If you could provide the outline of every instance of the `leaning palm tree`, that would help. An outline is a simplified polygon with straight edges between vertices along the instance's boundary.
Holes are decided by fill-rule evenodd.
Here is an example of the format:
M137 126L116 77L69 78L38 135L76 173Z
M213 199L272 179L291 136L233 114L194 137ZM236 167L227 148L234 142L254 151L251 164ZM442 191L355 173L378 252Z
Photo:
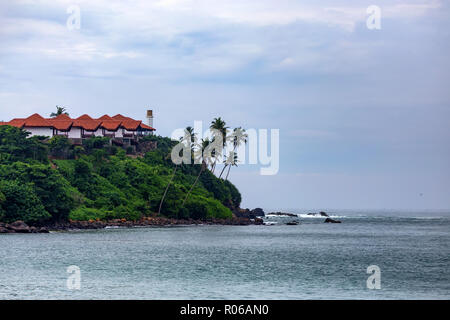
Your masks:
M201 157L201 167L199 172L195 180L185 197L182 203L183 207L188 198L198 181L201 175L208 166L209 165L207 164L212 162L210 158L206 155L203 155L202 159ZM211 143L211 142L208 137L207 139L202 139L202 142L200 147L201 149L201 153L203 153ZM214 151L210 153L212 154Z
M228 180L228 176L230 172L230 170L232 166L236 166L237 167L238 160L238 156L236 152L233 152L233 157L231 162L228 167L228 171L226 176L225 181Z
M168 191L170 186L172 183L175 176L176 172L178 168L178 166L176 163L174 170L170 179L167 185L160 202L158 211L158 215L160 214L162 206Z
M56 108L57 109L56 113L54 112L53 111L50 115L51 118L54 118L58 116L63 114L68 115L70 114L67 112L65 107L61 107L57 105Z
M228 127L226 127L226 122L221 119L221 117L217 118L214 118L212 122L211 121L210 129L214 130L215 134L215 135L220 134L221 134L222 138L222 148L225 147L227 139L227 131ZM211 170L214 174L215 167L217 162L217 157L219 157L221 153L221 150L216 150L215 155L215 160L212 166Z
M188 143L191 148L194 140L195 134L192 127L187 127L184 131L184 137L180 137L180 142ZM172 183L176 174L176 172L178 168L178 164L176 164L174 170L170 179L168 183L161 199L158 211L158 214L160 214L164 200L166 196L170 186Z
M227 138L233 143L233 150L230 154L227 161L225 161L224 166L220 175L219 176L220 179L222 175L227 167L228 166L234 165L233 164L233 160L235 156L237 157L236 152L235 154L236 149L242 145L242 144L246 144L248 139L248 136L244 129L240 127L233 129L233 133ZM227 176L228 176L230 168L231 167L229 167Z

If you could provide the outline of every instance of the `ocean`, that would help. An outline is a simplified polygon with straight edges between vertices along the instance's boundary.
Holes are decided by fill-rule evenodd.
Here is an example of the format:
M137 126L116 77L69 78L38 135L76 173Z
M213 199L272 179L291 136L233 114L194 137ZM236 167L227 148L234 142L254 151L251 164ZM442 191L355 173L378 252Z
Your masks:
M450 212L404 212L382 211L374 212L341 210L328 212L335 219L342 220L341 224L323 223L324 218L307 216L298 209L299 217L268 217L264 220L272 225L231 226L213 225L162 227L55 232L47 234L0 234L0 299L450 299ZM380 289L369 289L367 283L369 266L378 266ZM300 225L285 225L292 220L298 220Z

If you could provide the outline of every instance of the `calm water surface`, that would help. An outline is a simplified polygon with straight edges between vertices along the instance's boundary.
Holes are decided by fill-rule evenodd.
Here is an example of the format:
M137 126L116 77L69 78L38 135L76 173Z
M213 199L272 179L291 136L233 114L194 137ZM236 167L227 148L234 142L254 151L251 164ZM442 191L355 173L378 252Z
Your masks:
M118 229L41 234L0 234L0 299L393 299L450 299L450 218L449 214L429 216L425 214L391 217L385 215L373 216L341 213L337 215L343 224L324 224L322 218L310 218L299 216L300 225L288 226L283 224L293 218L270 217L266 219L276 224L269 226L200 226ZM381 270L381 290L369 290L366 286L368 265L378 265ZM66 270L71 264L81 268L81 290L68 290L66 283L68 275Z

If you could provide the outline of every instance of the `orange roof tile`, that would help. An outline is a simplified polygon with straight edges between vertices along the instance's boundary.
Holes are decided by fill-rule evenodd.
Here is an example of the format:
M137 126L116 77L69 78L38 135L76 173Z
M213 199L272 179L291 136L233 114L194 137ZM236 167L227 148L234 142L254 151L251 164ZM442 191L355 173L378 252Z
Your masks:
M50 120L73 120L66 114L61 114L53 118L47 119Z
M66 131L70 129L71 128L73 124L73 120L49 120L49 121L53 126L55 129L60 130Z
M107 130L112 131L116 131L118 129L122 122L121 121L113 120L106 120L108 121L103 121L100 126Z
M134 119L130 119L128 120L123 120L122 123L122 128L123 126L126 130L130 130L132 131L137 130L137 129L140 125L142 122L143 121L132 120Z
M138 129L139 127L145 130L155 130L155 129L142 123L142 121L132 119L119 114L113 117L105 115L98 119L92 119L89 115L85 114L75 119L71 119L67 114L61 114L54 118L45 119L37 113L25 119L21 118L15 118L8 122L0 122L0 125L9 125L17 127L48 127L55 128L58 130L69 130L73 126L82 128L89 131L94 131L101 127L107 130L114 131L118 130L119 127L123 127L127 130L134 131Z
M31 116L25 119L25 123L24 126L27 127L50 127L52 126L50 122L38 114L36 113Z
M154 131L157 130L152 127L145 124L141 123L141 128L148 130Z
M89 131L95 131L100 127L101 123L101 121L97 120L75 120L73 124L74 127L79 127Z
M66 131L70 129L72 126L74 120L72 120L69 116L65 114L62 114L52 118L45 119L52 124L55 129L60 130Z
M85 114L77 118L75 119L77 120L92 120L94 119L89 116L90 115Z
M111 118L118 120L127 120L132 119L127 117L126 117L120 114L118 114L114 116Z
M24 126L25 122L25 119L16 118L14 119L13 119L9 122L6 124L8 125L20 128Z
M113 118L108 115L104 114L106 115L101 116L103 117L98 118L98 120L115 120Z

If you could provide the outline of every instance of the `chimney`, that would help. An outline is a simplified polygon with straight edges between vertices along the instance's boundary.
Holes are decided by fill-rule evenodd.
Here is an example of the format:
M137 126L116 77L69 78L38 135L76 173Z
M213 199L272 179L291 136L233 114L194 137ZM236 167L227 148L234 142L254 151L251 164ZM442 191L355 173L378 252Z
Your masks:
M148 125L153 128L153 111L151 110L147 110L147 113Z

